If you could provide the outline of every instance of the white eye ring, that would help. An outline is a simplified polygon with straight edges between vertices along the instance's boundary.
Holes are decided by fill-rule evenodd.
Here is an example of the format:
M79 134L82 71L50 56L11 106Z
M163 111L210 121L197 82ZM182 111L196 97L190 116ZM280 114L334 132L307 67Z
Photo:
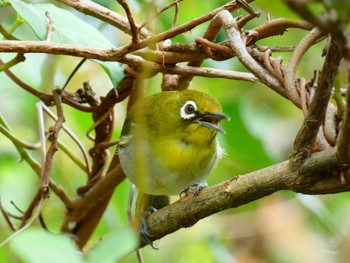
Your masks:
M185 119L189 119L195 117L197 109L197 106L195 102L193 101L186 101L186 103L182 106L180 110L180 114L181 118Z

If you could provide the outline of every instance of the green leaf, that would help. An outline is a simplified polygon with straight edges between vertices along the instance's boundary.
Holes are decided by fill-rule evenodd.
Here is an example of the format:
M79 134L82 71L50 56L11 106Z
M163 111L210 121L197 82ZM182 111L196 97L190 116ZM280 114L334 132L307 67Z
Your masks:
M124 73L123 68L120 63L114 62L103 61L99 61L93 60L96 62L100 64L103 69L109 77L112 82L114 88L116 88L117 85L121 80L124 76Z
M46 40L48 20L45 14L47 11L52 21L53 29L51 39L52 42L94 47L101 48L112 48L113 44L101 34L99 30L78 18L68 11L57 7L52 4L27 4L24 2L17 0L10 0L13 7L23 18L29 25L41 41L42 40Z
M102 48L112 48L113 44L100 33L96 28L78 18L68 11L57 7L52 4L35 4L37 5L27 4L18 0L10 0L12 5L15 9L30 26L40 40L45 40L47 36L47 28L48 20L45 14L48 11L53 24L53 29L51 39L52 42ZM93 60L99 63L111 80L114 87L117 85L124 75L123 70L119 62L106 62Z
M106 237L102 239L102 241L87 254L87 262L90 263L100 262L107 263L112 263L119 262L123 258L136 249L138 244L138 240L136 235L134 231L130 228L123 228L123 229Z
M47 33L47 29L46 27L47 23L45 17L46 16L43 16L36 10L34 6L30 4L26 4L25 2L18 0L9 0L12 6L17 12L29 25L40 40L45 40Z
M112 43L103 36L96 28L85 22L75 16L70 12L66 10L59 8L52 4L39 4L35 5L35 9L45 17L45 12L49 12L51 18L53 22L53 26L52 39L53 42L62 43L72 44L102 48L109 48L113 47Z
M55 235L41 229L36 229L32 228L25 231L17 236L11 241L10 246L13 251L26 263L60 263L64 262L67 263L82 263L83 261L81 253L77 248L72 240L66 236L62 235Z

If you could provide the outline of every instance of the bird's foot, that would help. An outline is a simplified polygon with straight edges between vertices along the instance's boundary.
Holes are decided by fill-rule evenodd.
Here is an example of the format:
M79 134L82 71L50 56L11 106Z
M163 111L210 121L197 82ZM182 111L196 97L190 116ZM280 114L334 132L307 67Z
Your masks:
M188 196L189 193L192 192L192 197L196 197L202 189L208 186L209 185L205 182L194 182L189 186L183 189L180 193L180 197L182 197L185 193L185 196Z
M150 246L154 249L157 250L159 249L155 246L151 237L149 234L148 230L148 226L146 220L149 215L157 211L158 210L153 207L149 207L149 208L145 213L143 217L139 226L139 232L141 239L141 241L145 243L145 244Z

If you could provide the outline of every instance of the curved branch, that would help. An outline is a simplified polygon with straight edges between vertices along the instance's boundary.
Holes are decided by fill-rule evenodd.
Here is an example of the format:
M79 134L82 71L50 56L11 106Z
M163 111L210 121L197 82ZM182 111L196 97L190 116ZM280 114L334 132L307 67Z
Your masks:
M300 42L296 47L288 63L285 73L285 87L287 91L288 96L293 103L299 107L300 107L301 103L300 101L300 97L297 90L296 83L295 74L297 66L303 56L310 47L317 40L325 34L317 28L313 28Z

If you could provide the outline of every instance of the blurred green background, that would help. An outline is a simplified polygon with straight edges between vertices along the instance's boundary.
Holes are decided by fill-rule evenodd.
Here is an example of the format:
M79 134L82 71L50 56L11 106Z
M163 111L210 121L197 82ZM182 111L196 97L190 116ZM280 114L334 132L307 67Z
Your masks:
M200 221L193 228L182 229L156 242L159 251L147 247L142 250L145 262L246 262L250 263L277 262L328 262L348 262L350 255L349 249L350 233L349 193L321 196L306 196L285 191L277 193L241 207L225 211ZM190 88L204 91L216 97L222 105L225 113L231 116L231 121L222 124L228 133L218 138L228 155L218 163L208 180L210 186L231 178L274 164L287 159L295 136L303 120L302 112L289 102L263 85L240 81L194 77ZM4 135L0 133L0 198L4 208L14 214L18 214L11 201L23 210L27 208L39 186L39 179L26 162L22 162L14 146ZM36 104L39 100L19 88L1 71L0 76L0 112L15 135L26 142L39 142L39 126ZM70 73L79 62L79 58L38 54L25 54L26 61L10 68L20 79L39 90L49 94L54 87L62 87ZM87 247L91 248L103 237L121 231L127 224L126 207L130 183L125 181L116 190L110 205ZM71 197L75 197L77 188L87 182L84 173L62 153L55 154L52 177L57 183L61 184ZM87 61L69 83L67 90L73 92L82 86L83 82L89 80L98 95L105 95L113 86L107 75L96 62ZM265 22L268 15L272 18L280 17L297 19L296 15L289 10L282 1L272 1L260 0L250 5L261 12L261 16L248 23L245 29L251 29ZM66 125L76 134L88 149L93 145L86 137L86 131L92 124L91 116L64 106ZM228 1L200 1L187 0L180 4L178 24L182 24L206 13ZM321 42L310 49L300 63L297 76L312 79L315 70L321 69L323 63L322 52L325 43ZM55 195L51 194L43 209L43 215L48 228L55 233L59 233L64 213L64 207ZM78 13L68 8L74 15L95 27L117 47L130 42L130 37L93 18ZM141 23L171 1L128 1L137 22ZM258 42L262 45L283 46L296 45L307 32L290 28L283 36L278 36ZM15 241L0 248L0 262L32 262ZM161 32L171 27L174 11L170 9L150 23L149 29L154 32ZM214 68L247 71L236 59L220 62L208 60L203 65ZM174 39L173 43L193 43L195 38L203 35L208 23ZM113 141L118 139L125 115L125 101L115 107L116 119ZM16 20L16 14L10 6L0 8L0 23L7 28ZM21 25L13 34L22 40L37 39L28 25ZM147 94L160 91L161 76L157 76L146 81ZM0 243L10 236L11 232L4 219L0 217ZM124 15L123 11L115 1L100 0L99 3ZM46 248L40 238L35 235L30 237L32 247ZM62 139L74 152L79 153L74 143L65 135ZM286 65L290 53L275 53L273 57L282 56ZM137 262L135 254L130 254L122 262ZM15 54L0 53L0 58L6 62ZM60 262L78 262L71 258L65 261L65 253L60 252ZM35 151L31 153L40 163L40 151ZM54 123L47 117L46 122L47 128ZM236 11L233 15L244 15L245 11ZM41 228L37 221L32 228ZM225 35L221 32L219 40L225 39ZM112 249L119 250L117 242ZM63 8L63 4L52 2Z

